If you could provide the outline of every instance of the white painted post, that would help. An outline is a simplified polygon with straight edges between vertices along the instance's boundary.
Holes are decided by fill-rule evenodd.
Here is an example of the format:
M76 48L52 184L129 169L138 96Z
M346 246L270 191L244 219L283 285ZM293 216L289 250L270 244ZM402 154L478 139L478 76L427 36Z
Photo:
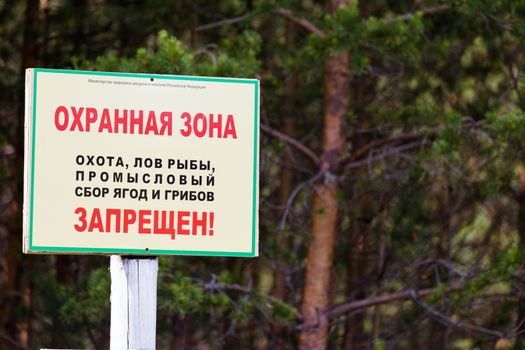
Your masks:
M111 317L110 350L154 350L156 334L156 306L158 258L135 258L112 255L110 264L111 284Z

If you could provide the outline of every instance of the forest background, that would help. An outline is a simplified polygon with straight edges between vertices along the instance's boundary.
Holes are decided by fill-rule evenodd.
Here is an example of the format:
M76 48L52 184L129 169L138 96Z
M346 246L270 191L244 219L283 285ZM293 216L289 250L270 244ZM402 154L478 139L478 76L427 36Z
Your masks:
M23 165L24 68L37 67L257 78L261 80L260 233L260 257L255 259L192 257L160 257L157 338L158 349L373 349L525 349L525 74L525 1L487 0L400 1L314 0L121 1L113 0L0 0L0 349L73 348L108 349L109 339L109 258L97 256L29 256L21 254Z

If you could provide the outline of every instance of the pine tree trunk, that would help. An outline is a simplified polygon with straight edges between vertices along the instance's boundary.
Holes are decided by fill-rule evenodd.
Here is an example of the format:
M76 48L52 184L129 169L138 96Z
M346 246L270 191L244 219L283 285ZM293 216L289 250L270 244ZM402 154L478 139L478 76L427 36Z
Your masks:
M364 241L364 235L360 230L357 223L354 223L352 228L354 232L351 236L351 249L349 249L349 253L348 282L348 300L358 300L364 298L364 294L362 290L357 293L353 293L362 278L365 264L362 258ZM350 316L346 322L343 344L343 350L357 350L360 348L361 338L364 328L365 312L359 312Z
M338 206L336 196L338 188L338 182L332 176L337 170L345 143L344 128L344 118L348 109L349 73L348 65L349 57L347 51L330 56L325 63L324 90L325 95L324 106L323 149L321 170L324 174L323 179L314 185L312 215L311 240L309 244L306 267L305 283L301 311L303 319L303 326L300 334L299 345L300 349L326 349L328 340L329 326L324 312L330 305L329 295L332 261L337 222ZM331 0L331 11L334 12L340 6L348 3L348 0Z
M293 117L296 108L294 96L297 88L297 78L295 73L291 72L287 74L285 84L285 99L282 110L283 114L287 117L284 122L284 133L293 137L295 132L295 127ZM290 149L285 149L283 153L282 162L284 165L280 171L279 204L279 218L284 214L286 204L293 190L294 171L285 165L291 164L293 160ZM286 302L288 293L287 278L282 265L278 263L274 273L274 280L271 294L275 298ZM282 350L286 349L288 328L281 324L276 324L271 327L268 346L268 349L277 350ZM280 252L288 251L290 244L290 240L288 231L284 230L277 233L277 246ZM286 32L286 41L289 48L293 47L294 41L294 25L287 25Z
M278 263L274 273L274 279L271 294L275 298L286 302L288 292L287 281L287 277L282 265ZM281 181L279 195L279 205L281 208L279 217L283 214L284 208L292 191L293 181L293 172L290 168L283 167L280 176ZM281 324L276 324L271 327L268 348L274 350L282 350L286 349L287 327ZM289 249L290 243L289 235L287 231L282 231L277 233L277 245L280 252ZM294 125L292 118L289 118L285 121L284 130L287 135L293 135ZM290 164L291 160L289 153L285 151L283 159L283 164Z
M523 264L518 278L514 286L516 293L517 302L518 306L516 323L517 341L517 345L525 346L525 264ZM517 219L517 224L519 240L519 245L521 250L525 249L525 170L521 172L519 189L517 195L518 212Z
M170 346L170 350L188 350L194 348L192 336L192 320L187 316L172 316L172 336Z
M3 270L0 294L1 305L0 326L3 334L18 342L25 341L29 342L31 338L31 332L30 320L21 324L15 314L15 308L23 302L22 279L23 264L21 260L22 241L21 237L22 227L22 199L21 186L23 175L24 123L24 98L21 90L17 111L18 120L14 123L16 139L14 140L15 156L12 162L12 177L9 181L9 187L8 191L12 191L13 198L9 209L10 213L7 222L8 235L4 243L2 255L2 264ZM27 0L24 21L25 26L23 44L21 50L20 80L22 88L25 80L25 67L36 66L38 55L38 47L37 42L40 18L39 0Z
M373 212L373 206L376 199L372 198L369 194L363 194L361 189L354 186L351 202L355 203L359 203L359 215L352 224L350 230L350 246L348 254L347 285L347 296L348 300L357 300L365 298L365 288L361 284L363 276L366 274L366 268L368 264L366 257L367 244L370 243L365 238L369 237L370 225L374 217ZM353 110L356 114L358 119L355 129L366 129L372 126L369 124L370 116L366 114L367 100L366 98L370 87L375 82L375 78L369 76L365 76L357 80L352 86L353 104L354 102ZM363 311L349 316L346 322L343 343L343 350L358 350L362 348L361 343L363 342L364 328L364 322L367 314ZM357 150L367 146L372 142L371 138L369 134L361 134L356 131L351 140L353 148ZM360 177L365 170L359 168L355 170L355 176ZM365 6L360 2L360 7L361 17L364 17ZM352 161L359 161L355 154L352 154Z

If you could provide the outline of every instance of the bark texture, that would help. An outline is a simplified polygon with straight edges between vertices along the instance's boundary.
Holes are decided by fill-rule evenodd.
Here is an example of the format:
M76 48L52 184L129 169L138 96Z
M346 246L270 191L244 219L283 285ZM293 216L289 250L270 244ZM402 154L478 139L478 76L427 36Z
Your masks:
M514 288L516 292L516 296L518 308L516 323L517 339L517 345L521 346L525 345L525 340L524 336L525 328L525 264L523 264L518 278L515 283ZM518 212L517 219L517 225L519 237L519 245L521 250L525 249L525 170L522 170L520 177L520 183L517 195Z
M338 168L345 143L344 128L344 121L348 106L349 83L348 52L343 52L330 56L325 63L324 90L324 109L323 150L321 166L321 170L324 176L314 187L312 214L311 241L309 242L303 299L301 310L303 321L299 342L300 349L327 349L329 326L324 311L330 306L330 279L337 222L338 208L336 196L338 188L338 184L334 176ZM331 7L332 14L340 6L348 3L348 0L331 0Z

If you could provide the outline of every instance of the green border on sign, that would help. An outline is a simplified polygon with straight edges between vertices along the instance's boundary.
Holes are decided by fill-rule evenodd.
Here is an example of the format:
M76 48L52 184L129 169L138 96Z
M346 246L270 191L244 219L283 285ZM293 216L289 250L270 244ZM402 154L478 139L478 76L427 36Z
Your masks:
M257 256L256 252L257 240L256 242L257 222L257 209L258 203L257 190L258 163L259 119L259 80L249 79L186 76L164 75L154 74L85 71L56 69L34 68L33 105L32 130L32 151L30 188L29 247L28 252L33 253L59 253L104 254L106 253L113 254L117 253L124 254L157 255L176 255L209 256L252 257ZM172 80L213 82L244 84L250 84L254 86L254 126L253 165L252 230L252 237L251 252L194 251L190 250L156 250L134 249L105 248L36 246L32 244L33 234L33 214L34 192L35 154L35 148L37 97L37 78L39 72L46 73L51 73L106 76L127 77L148 79L153 78Z

